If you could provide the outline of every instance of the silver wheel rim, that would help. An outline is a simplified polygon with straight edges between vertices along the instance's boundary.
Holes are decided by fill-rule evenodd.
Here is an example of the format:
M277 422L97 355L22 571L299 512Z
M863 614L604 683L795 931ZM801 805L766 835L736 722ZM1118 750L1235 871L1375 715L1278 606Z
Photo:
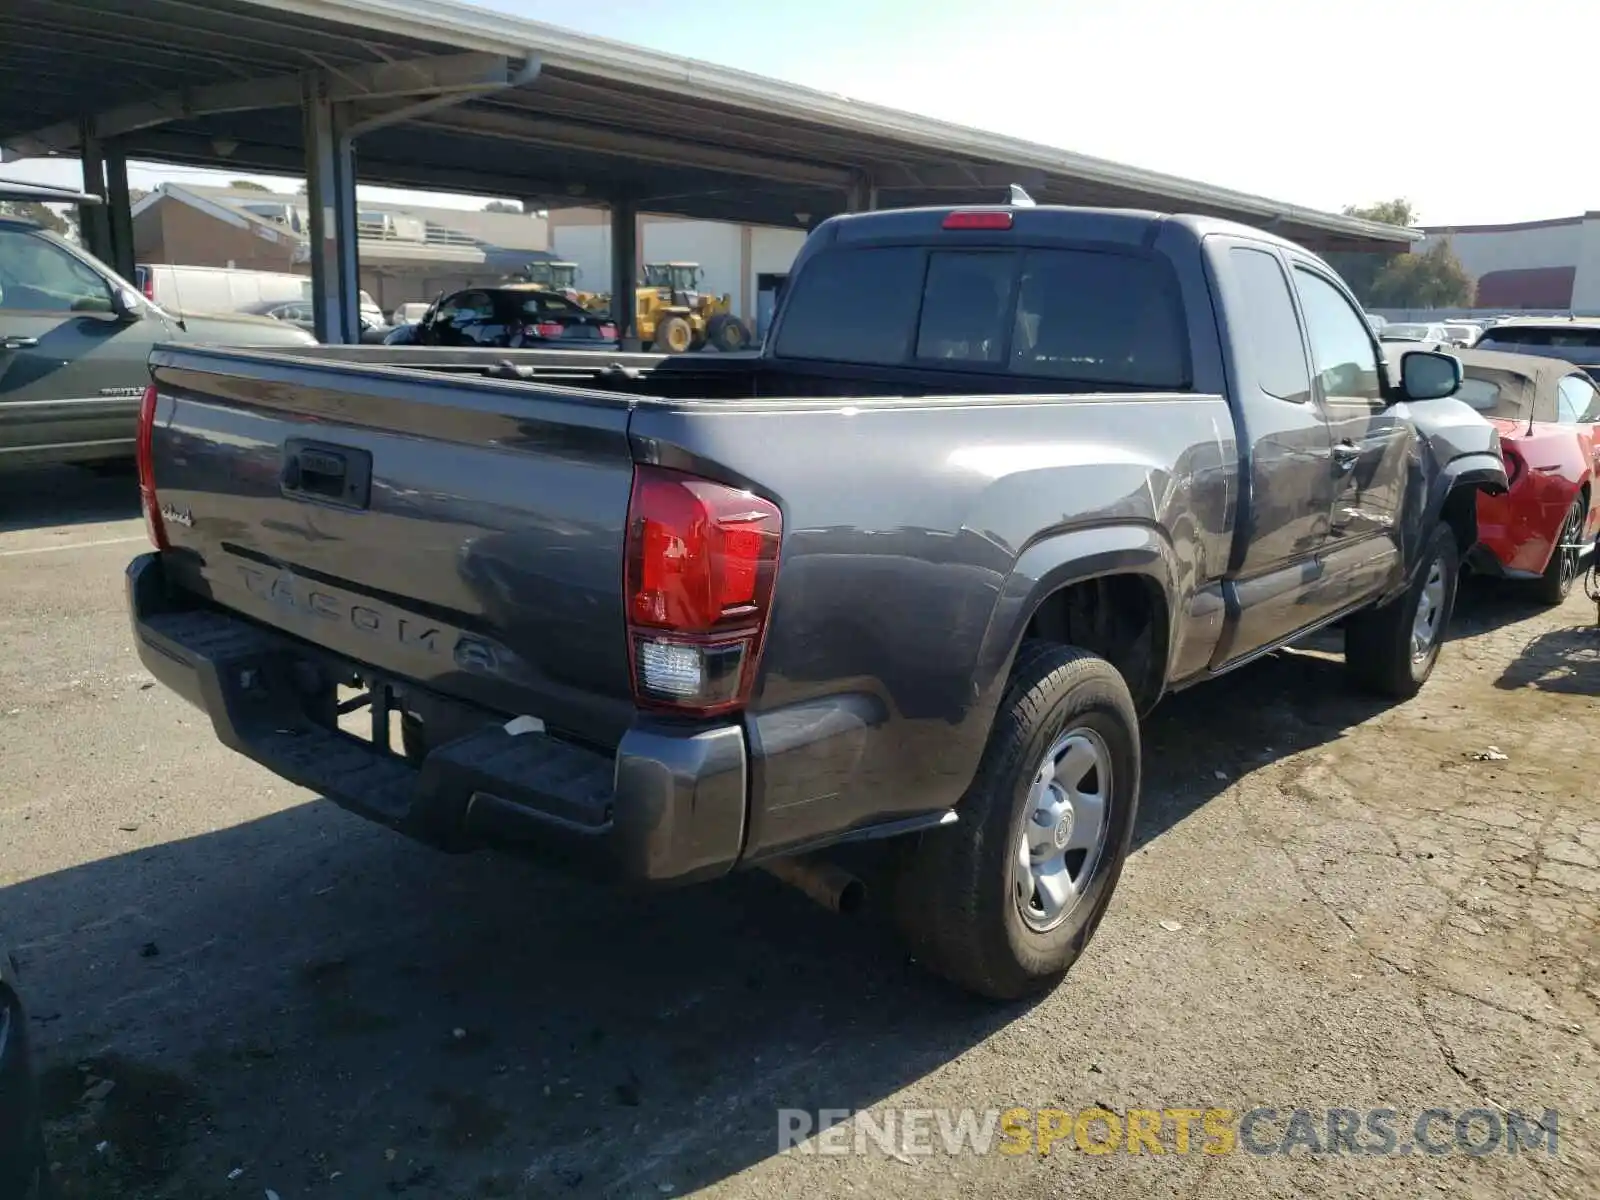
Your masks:
M1560 583L1563 591L1569 589L1577 576L1581 549L1579 542L1582 517L1581 503L1574 506L1562 528L1557 549L1559 556L1559 573Z
M1419 662L1426 658L1434 646L1438 633L1445 595L1445 574L1443 561L1435 559L1430 566L1428 575L1418 602L1411 638L1411 655L1413 662Z
M1076 728L1063 733L1048 749L1031 780L1016 849L1014 892L1016 904L1023 921L1036 932L1046 932L1059 926L1077 908L1103 855L1113 779L1109 750L1101 737L1090 729Z

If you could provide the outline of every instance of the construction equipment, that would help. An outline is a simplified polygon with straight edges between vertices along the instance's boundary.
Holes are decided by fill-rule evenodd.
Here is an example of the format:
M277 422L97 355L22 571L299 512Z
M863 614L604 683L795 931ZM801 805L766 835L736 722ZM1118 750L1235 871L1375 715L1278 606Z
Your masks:
M731 295L714 296L699 290L703 277L699 264L686 262L645 263L642 284L636 291L636 335L655 352L675 354L698 349L708 344L728 353L746 349L752 341L748 329L731 311Z
M592 309L597 298L595 294L580 292L577 286L581 273L578 263L565 261L539 260L526 263L522 270L513 273L505 279L507 283L526 284L560 293L584 307Z

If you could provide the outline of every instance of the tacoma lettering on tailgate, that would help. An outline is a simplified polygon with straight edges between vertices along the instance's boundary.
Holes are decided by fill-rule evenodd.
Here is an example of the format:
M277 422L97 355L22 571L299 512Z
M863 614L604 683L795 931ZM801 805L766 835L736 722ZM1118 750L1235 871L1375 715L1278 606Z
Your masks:
M407 649L415 649L434 654L445 650L446 632L440 626L389 613L370 605L350 601L327 591L321 591L286 572L272 572L239 563L238 568L248 590L253 594L276 605L325 620L346 624L363 633L388 639Z

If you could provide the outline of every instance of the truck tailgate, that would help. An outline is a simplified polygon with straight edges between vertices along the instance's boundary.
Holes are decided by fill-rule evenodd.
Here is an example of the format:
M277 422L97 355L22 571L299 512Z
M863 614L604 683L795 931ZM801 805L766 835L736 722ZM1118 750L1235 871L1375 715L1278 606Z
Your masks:
M622 608L623 545L633 466L628 439L629 403L615 396L246 352L168 347L151 359L158 396L151 455L173 579L224 606L364 664L499 712L534 715L585 740L612 744L633 716Z

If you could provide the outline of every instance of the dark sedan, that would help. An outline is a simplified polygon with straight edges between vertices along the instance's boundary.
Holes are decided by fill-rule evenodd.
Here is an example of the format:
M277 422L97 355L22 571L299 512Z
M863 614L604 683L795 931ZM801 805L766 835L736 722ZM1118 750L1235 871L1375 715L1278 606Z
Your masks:
M16 968L4 944L0 942L0 1197L33 1200L43 1194L45 1164L36 1085L31 1061L26 1016L16 989Z
M592 313L557 293L530 284L462 290L440 299L404 337L405 344L456 347L554 348L571 349L616 349L618 331L609 317Z

